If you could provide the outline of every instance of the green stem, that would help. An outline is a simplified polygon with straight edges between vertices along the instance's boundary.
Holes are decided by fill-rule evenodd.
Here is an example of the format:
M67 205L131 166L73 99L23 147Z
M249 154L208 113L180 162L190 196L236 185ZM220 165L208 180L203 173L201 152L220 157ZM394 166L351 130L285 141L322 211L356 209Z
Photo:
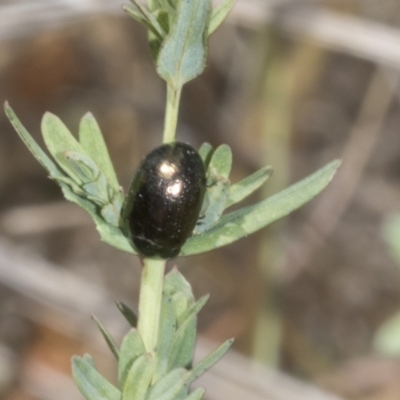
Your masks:
M171 86L167 85L167 95L166 110L164 130L163 139L163 143L169 143L175 141L177 124L178 118L179 106L181 94L181 88L177 89L172 88Z
M166 260L148 259L145 258L142 272L139 302L139 311L138 330L143 340L145 347L148 352L154 353L157 344L159 324L162 296L163 282L166 263Z

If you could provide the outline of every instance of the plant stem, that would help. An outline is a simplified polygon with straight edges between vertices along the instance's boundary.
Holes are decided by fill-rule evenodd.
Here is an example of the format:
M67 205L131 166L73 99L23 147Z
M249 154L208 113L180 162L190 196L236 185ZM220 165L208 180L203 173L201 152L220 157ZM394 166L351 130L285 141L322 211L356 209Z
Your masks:
M166 263L166 260L148 259L145 258L142 272L139 302L139 311L138 330L143 340L145 347L148 352L154 353L157 344L159 324L162 296L163 282Z
M175 141L177 124L179 108L180 99L181 95L181 88L177 89L173 88L169 85L167 85L167 94L166 111L164 129L163 139L163 143L169 143Z

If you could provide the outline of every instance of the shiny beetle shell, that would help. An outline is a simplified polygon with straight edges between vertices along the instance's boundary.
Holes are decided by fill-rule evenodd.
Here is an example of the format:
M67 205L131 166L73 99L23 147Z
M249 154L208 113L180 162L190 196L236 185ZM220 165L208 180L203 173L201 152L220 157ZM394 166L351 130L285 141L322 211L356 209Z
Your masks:
M133 245L140 255L167 259L175 257L179 254L181 248L192 232L198 219L204 196L206 181L204 165L200 156L191 146L180 142L176 142L160 146L147 155L140 165L130 186L123 212L123 223Z

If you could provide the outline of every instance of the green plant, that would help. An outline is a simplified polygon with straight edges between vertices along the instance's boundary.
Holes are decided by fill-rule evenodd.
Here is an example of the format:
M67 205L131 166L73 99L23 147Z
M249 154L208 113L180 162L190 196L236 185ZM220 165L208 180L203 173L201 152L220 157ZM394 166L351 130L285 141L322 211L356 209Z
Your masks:
M228 340L197 365L191 365L195 346L197 314L207 301L207 295L195 301L190 285L176 268L164 275L166 260L141 256L143 262L138 315L118 301L117 307L132 327L119 347L100 321L95 320L118 363L119 389L100 376L90 355L73 358L72 366L75 382L86 399L91 400L195 400L203 397L203 388L190 393L189 385L223 356L234 340ZM41 127L45 144L52 158L41 149L22 125L7 102L5 112L24 143L61 188L65 198L79 205L91 215L103 241L118 249L134 254L139 254L131 243L124 227L126 221L121 221L121 210L125 201L129 201L119 184L99 127L90 112L81 119L78 141L58 117L49 113L44 114ZM231 184L229 178L232 162L230 146L222 145L215 149L206 142L198 149L206 171L206 190L200 213L201 220L178 254L184 256L202 253L231 243L264 227L303 205L325 188L341 162L334 161L312 175L287 189L254 205L224 214L227 208L239 202L259 188L268 178L272 171L270 167L263 168L238 183ZM209 36L223 21L234 4L234 0L225 0L213 11L210 0L148 0L148 8L132 0L132 5L124 8L127 13L143 24L148 30L150 48L158 74L167 82L167 99L163 143L170 143L175 141L180 96L183 85L202 73L205 66Z

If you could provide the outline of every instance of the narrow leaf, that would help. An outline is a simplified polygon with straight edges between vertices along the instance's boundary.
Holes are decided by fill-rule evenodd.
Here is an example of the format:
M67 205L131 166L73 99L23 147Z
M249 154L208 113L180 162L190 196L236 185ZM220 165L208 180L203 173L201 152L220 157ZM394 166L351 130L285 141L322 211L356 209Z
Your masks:
M193 232L194 235L199 235L211 229L218 221L223 213L228 196L228 192L230 184L229 177L232 165L232 153L230 147L226 145L221 145L213 152L207 171L207 188L204 199L198 222Z
M53 114L46 112L42 118L41 127L43 138L48 149L51 154L55 159L58 153L63 154L68 151L72 151L83 154L85 153L81 146L62 121L58 117ZM64 171L68 173L68 169Z
M180 319L186 311L188 309L189 303L188 299L184 293L182 292L176 292L172 297L173 301L174 311L176 318L176 319Z
M163 295L160 316L159 332L158 337L156 353L157 360L157 364L156 379L160 378L166 374L168 370L168 357L170 353L174 334L176 329L176 324L177 324L172 301L172 297L170 296Z
M99 170L95 164L86 156L76 152L70 151L66 151L62 153L57 153L54 157L58 164L67 174L70 177L80 186L85 183L93 182L97 177L99 173Z
M112 336L102 324L98 318L94 316L92 316L93 321L95 322L101 333L111 351L117 360L118 362L119 358L119 353L118 348Z
M12 109L6 101L4 105L5 112L11 123L18 134L27 147L40 164L44 167L53 178L60 178L64 176L62 172L57 166L47 155L39 146L26 129L22 124Z
M262 168L254 173L235 184L230 185L228 198L225 207L227 208L241 201L250 195L255 191L261 187L271 175L273 171L272 167L267 166Z
M150 390L148 395L147 400L175 400L176 396L180 393L185 386L187 386L186 379L188 372L184 368L180 368L171 371L165 376L156 383Z
M208 22L211 9L210 0L180 0L177 11L177 15L169 34L165 38L157 60L157 71L160 76L167 81L170 86L176 90L180 89L182 85L200 75L204 69L206 61L207 53Z
M231 346L234 340L230 339L224 343L210 354L204 359L195 366L189 373L187 380L189 384L196 380L199 377L221 359Z
M213 153L213 147L208 143L206 142L202 144L198 152L203 161L206 170L208 169L209 163L211 159L211 157Z
M153 373L154 363L153 359L150 353L144 354L136 359L130 369L125 382L124 387L122 400L144 400L146 396L147 391L151 383Z
M132 310L131 308L130 308L122 302L118 300L114 301L116 302L117 307L122 314L130 325L131 327L136 328L137 326L138 319L136 315Z
M216 226L204 234L191 237L186 243L182 249L181 254L185 256L195 254L202 253L231 243L258 230L287 215L291 212L297 209L312 199L328 185L340 165L340 161L337 160L330 163L310 176L269 198L252 206L246 207L234 212L224 215Z
M226 18L229 13L232 9L235 3L235 0L225 0L212 12L208 31L208 35L211 35L223 22Z
M117 179L116 174L109 155L104 139L97 121L91 113L86 113L81 120L79 130L79 140L82 147L95 163L100 167L107 178L111 186L117 191L119 190L120 186Z
M128 333L124 338L121 345L120 352L119 362L118 367L118 374L120 387L124 387L127 376L132 365L138 357L142 356L145 352L145 348L141 337L139 333L136 329L131 329Z
M131 2L137 9L141 15L143 19L147 22L147 26L151 27L151 31L155 34L161 39L166 35L166 33L152 13L144 7L141 6L138 1L134 0L131 0Z
M206 295L201 298L187 310L178 322L178 329L173 338L173 339L169 356L169 368L187 367L192 361L194 353L195 347L196 336L197 314L205 305L210 295Z
M171 347L171 351L169 355L169 369L178 368L187 368L191 365L193 360L196 342L197 332L197 317L192 317L194 318L189 319L185 325L184 329L180 330L175 334L173 343Z
M194 303L194 298L192 292L191 285L179 271L175 266L169 273L167 273L164 279L164 285L163 290L166 295L174 295L175 293L182 292L186 297L189 303L192 304Z
M93 365L91 361L76 356L72 358L72 374L75 382L82 395L88 400L121 400L121 392L110 383L106 379L100 375Z
M207 172L207 180L211 180L211 184L213 180L220 179L228 179L231 171L232 163L232 154L231 150L229 146L225 144L218 147L213 153L211 159Z

